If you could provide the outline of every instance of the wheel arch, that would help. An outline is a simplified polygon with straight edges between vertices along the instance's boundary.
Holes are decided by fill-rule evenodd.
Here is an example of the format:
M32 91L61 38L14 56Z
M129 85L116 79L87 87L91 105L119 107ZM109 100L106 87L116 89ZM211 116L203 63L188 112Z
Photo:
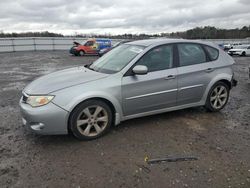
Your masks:
M77 102L70 108L69 113L67 120L68 133L69 132L71 132L69 127L69 123L71 115L74 109L81 104L87 101L92 100L99 100L105 102L110 108L112 112L113 121L112 124L115 125L119 124L121 120L121 115L122 113L120 107L117 106L117 103L106 97L100 96L94 96L92 97L86 98L81 100Z
M220 81L223 82L228 85L231 90L232 86L231 84L232 76L232 75L224 73L220 75L218 75L212 79L206 88L206 89L203 95L202 100L201 99L203 106L206 102L207 96L210 90L213 86L215 84Z
M232 84L229 80L223 79L219 80L216 82L216 83L220 81L226 84L229 88L230 89L232 89Z
M79 56L81 51L85 54L86 54L85 50L81 49L78 51Z

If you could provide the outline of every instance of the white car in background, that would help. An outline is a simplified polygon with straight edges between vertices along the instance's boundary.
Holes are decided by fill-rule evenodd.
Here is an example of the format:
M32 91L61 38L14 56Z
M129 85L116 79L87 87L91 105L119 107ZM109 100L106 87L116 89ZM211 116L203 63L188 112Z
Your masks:
M224 50L227 51L243 44L239 43L233 43L231 44L224 44L223 47L224 45Z
M250 55L250 45L242 45L238 46L234 48L229 50L228 53L230 55L238 55L243 56Z

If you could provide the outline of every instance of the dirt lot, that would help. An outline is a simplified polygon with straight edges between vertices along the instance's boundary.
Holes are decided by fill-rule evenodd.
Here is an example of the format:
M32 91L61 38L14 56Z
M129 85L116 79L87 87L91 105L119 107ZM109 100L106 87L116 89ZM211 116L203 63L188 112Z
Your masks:
M236 57L235 72L239 82L238 87L232 90L230 100L225 109L218 113L208 113L202 108L194 108L126 121L111 131L111 133L100 139L88 142L81 142L70 136L40 136L29 133L22 125L18 104L24 86L38 76L57 70L89 63L97 57L72 57L66 52L17 52L15 53L4 53L0 54L0 138L0 187L114 187L220 187L250 187L250 83L247 68L250 64L250 57ZM148 156L151 158L169 156L182 156L189 155L197 156L200 160L185 162L177 162L149 165L144 162L144 157Z

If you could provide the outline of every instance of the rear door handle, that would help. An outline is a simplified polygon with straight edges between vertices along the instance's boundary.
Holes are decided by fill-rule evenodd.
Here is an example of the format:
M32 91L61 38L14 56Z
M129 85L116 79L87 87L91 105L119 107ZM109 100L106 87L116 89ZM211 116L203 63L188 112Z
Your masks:
M175 75L170 75L166 77L165 76L165 80L175 79Z
M213 68L209 68L204 71L208 73L214 71L214 69Z

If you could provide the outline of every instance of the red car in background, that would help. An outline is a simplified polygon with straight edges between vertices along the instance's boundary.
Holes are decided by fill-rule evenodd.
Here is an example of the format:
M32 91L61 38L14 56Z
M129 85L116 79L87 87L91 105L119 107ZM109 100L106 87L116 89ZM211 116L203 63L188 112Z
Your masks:
M72 48L70 49L70 53L76 56L82 56L86 54L98 54L100 50L104 49L108 49L111 48L111 40L109 39L90 39L83 45L79 44L81 43L76 42L72 43L74 44Z

